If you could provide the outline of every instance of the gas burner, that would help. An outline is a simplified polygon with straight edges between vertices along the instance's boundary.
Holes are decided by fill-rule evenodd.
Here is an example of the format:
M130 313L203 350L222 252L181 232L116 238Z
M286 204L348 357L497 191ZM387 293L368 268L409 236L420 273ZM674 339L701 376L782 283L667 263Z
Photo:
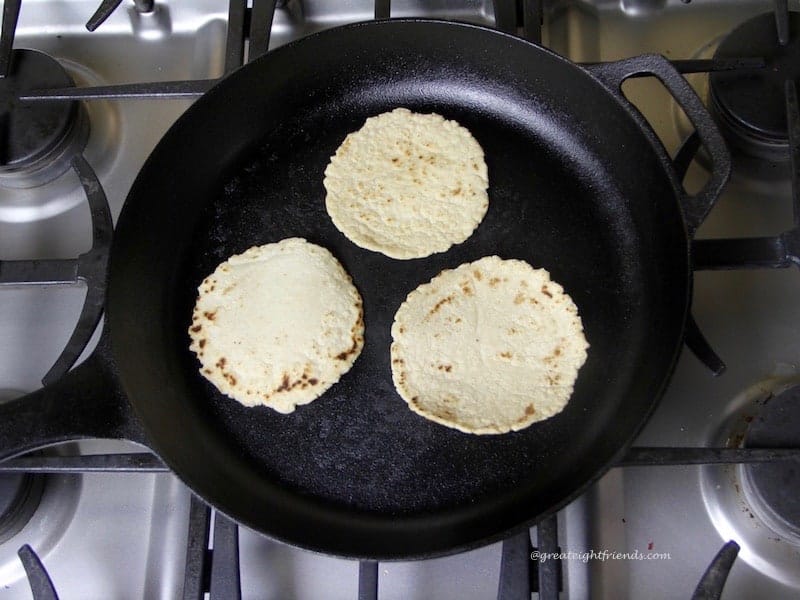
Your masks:
M748 465L744 468L743 490L752 509L776 534L793 544L800 545L800 496L796 493L800 486L800 464L795 461L778 462ZM800 442L800 384L771 399L761 410L758 417L751 422L744 440L746 446L757 447L796 447Z
M22 474L0 475L0 544L9 539L20 531L30 519L38 507L41 500L44 487L44 477L40 475Z
M797 462L789 460L771 463L749 464L703 465L700 469L700 480L703 499L707 511L722 540L736 540L741 546L740 559L768 577L789 588L795 596L800 592L800 572L796 567L800 558L800 538L797 527L800 505L795 496L800 473ZM800 377L792 368L747 388L730 401L724 420L710 435L706 443L718 447L773 447L777 443L798 442L797 426L800 411L790 405L800 401Z
M784 46L779 43L776 21L774 13L766 13L746 21L724 38L714 54L714 58L763 57L766 63L766 68L750 71L734 71L718 72L710 74L710 110L720 124L724 134L734 153L740 152L759 159L778 162L788 160L788 140L786 114L785 80L800 78L800 13L793 12L789 13L790 32L790 42Z
M69 168L72 158L84 149L89 135L89 123L84 108L77 102L48 102L24 103L16 99L22 92L37 89L74 86L74 82L62 65L55 59L41 52L26 49L13 51L10 76L0 80L0 186L12 188L29 188L42 185L61 175Z

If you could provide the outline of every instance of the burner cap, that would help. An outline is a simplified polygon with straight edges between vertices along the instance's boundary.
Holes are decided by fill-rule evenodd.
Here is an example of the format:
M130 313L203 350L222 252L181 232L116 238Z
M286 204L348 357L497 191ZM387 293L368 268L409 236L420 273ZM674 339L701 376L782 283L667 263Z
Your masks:
M800 540L800 462L795 460L746 465L745 470L749 499L752 507L772 530L790 539ZM771 399L763 408L760 414L751 423L745 436L745 447L782 448L798 447L800 443L800 384Z
M788 148L785 91L785 80L800 78L800 12L790 12L790 42L786 47L779 44L774 13L767 13L748 20L731 32L720 44L714 58L764 57L766 68L749 71L714 72L710 75L711 107L725 128L738 137L753 144L776 147L785 154ZM757 153L758 149L744 145L743 149Z
M31 187L45 183L62 174L69 166L71 158L85 146L88 136L88 123L83 109L78 102L53 101L49 102L22 102L16 99L21 92L37 89L69 87L74 85L70 76L59 62L46 54L32 50L15 50L12 55L12 63L9 76L0 80L0 184L9 187Z
M0 543L4 542L19 532L30 519L38 506L42 496L44 478L40 475L20 474L10 474L8 475L0 475Z

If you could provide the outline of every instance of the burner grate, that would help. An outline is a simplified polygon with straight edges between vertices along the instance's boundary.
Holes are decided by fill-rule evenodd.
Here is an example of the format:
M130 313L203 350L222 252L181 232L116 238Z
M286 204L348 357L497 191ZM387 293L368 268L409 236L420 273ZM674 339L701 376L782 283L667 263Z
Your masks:
M84 279L89 287L84 313L67 347L44 381L50 384L67 372L83 349L101 317L112 225L106 198L88 162L81 156L74 158L72 166L79 175L92 211L94 242L91 251L75 259L46 261L0 261L0 284L62 284ZM213 513L214 548L208 549L213 511L194 496L191 503L183 598L201 598L209 591L212 599L241 597L237 525L219 513ZM729 240L701 240L694 242L695 270L782 267L800 263L800 118L795 85L787 82L787 107L793 164L795 228L779 237ZM535 574L531 571L530 553L533 549L528 530L504 542L498 599L528 598L533 590L543 598L557 598L562 585L560 560L538 562ZM0 463L0 473L149 473L169 471L159 458L149 453L66 456L25 456ZM798 459L799 448L631 448L616 467L751 463ZM278 0L254 0L251 9L244 0L230 0L225 62L225 74L244 64L246 39L250 40L248 60L254 60L268 50L272 20ZM25 101L172 98L198 97L205 93L217 80L193 80L29 91L19 98ZM515 34L520 30L529 41L541 42L542 0L522 0L520 17L516 1L494 0L497 27ZM720 551L696 590L695 598L718 597L739 548L732 541ZM765 62L759 57L682 61L672 63L682 73L762 68ZM0 56L0 75L7 72L20 0L5 1ZM378 598L378 562L362 560L359 571L359 600ZM537 529L537 549L541 552L558 552L558 518L554 515L540 522ZM95 30L118 7L122 0L105 0L86 27ZM128 414L128 408L113 405L127 402L118 395L111 395L95 417L102 423L103 410L115 414ZM699 139L689 140L675 162L688 164L699 146ZM391 0L375 0L375 19L391 17ZM37 580L46 571L29 547L25 565L38 563ZM145 12L153 9L152 2L137 0L136 9ZM34 593L35 598L46 598L44 591ZM779 34L782 13L777 11Z
M78 322L63 352L42 380L45 385L56 382L68 372L88 343L101 318L105 299L109 255L113 228L110 210L105 193L92 167L82 155L78 154L71 160L71 166L79 178L89 205L92 223L92 245L90 250L74 259L20 260L0 261L0 287L7 285L69 285L81 281L87 284L87 292Z
M219 513L214 512L214 551L207 552L211 508L193 495L190 511L183 598L202 598L204 593L210 591L212 598L240 598L237 525ZM559 552L556 514L537 524L538 547L532 548L528 529L503 541L498 600L529 598L531 592L538 592L541 598L557 598L562 586L562 564L560 560L537 561L535 571L532 566L531 554L534 550L550 554ZM617 463L616 467L697 465L708 464L772 463L800 459L800 448L736 448L634 447ZM153 473L170 471L157 457L149 453L67 456L27 456L8 460L0 464L0 473L70 474L93 473ZM717 557L697 589L707 594L708 589L721 590L733 562L731 546L726 545L724 560ZM379 562L362 560L359 571L359 600L377 599ZM698 599L712 596L695 595Z

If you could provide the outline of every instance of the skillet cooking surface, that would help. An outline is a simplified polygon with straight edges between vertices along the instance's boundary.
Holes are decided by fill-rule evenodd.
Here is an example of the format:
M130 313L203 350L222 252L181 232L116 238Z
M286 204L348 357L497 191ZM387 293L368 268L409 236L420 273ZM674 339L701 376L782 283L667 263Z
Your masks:
M595 478L637 431L654 405L680 346L688 289L686 241L674 189L651 145L616 100L581 70L547 51L499 33L469 26L424 22L396 22L364 25L323 33L271 54L238 71L196 103L165 137L137 179L117 228L110 298L111 330L125 388L161 455L197 492L243 523L303 546L349 555L409 556L470 545L557 507ZM571 400L563 413L519 432L492 436L468 435L433 423L413 413L393 389L389 360L390 328L395 311L410 291L443 270L493 253L547 269L577 303L590 347ZM365 348L351 371L319 399L287 416L263 407L248 409L223 396L201 376L186 333L199 282L232 253L297 235L329 249L350 273L365 302ZM324 208L323 171L338 145L368 117L401 106L420 112L434 111L467 127L484 149L489 172L489 210L483 222L465 243L425 259L398 261L353 245L334 227ZM335 52L352 57L358 68L338 69ZM131 300L139 285L148 288L139 304ZM620 147L637 160L617 160ZM507 58L499 67L491 49Z
M566 164L570 160L543 142L541 132L510 126L496 115L476 115L456 98L447 103L419 103L408 97L356 108L335 121L325 112L304 117L269 134L258 151L247 157L212 200L200 220L187 262L183 310L188 328L198 285L224 259L249 247L298 236L325 247L340 260L364 298L365 348L351 372L319 399L285 417L267 408L248 409L224 397L197 373L199 362L182 347L198 398L211 398L207 413L240 448L269 475L300 491L371 510L394 512L429 510L495 493L531 477L548 477L539 468L542 458L561 447L583 422L586 409L596 412L597 390L606 387L608 374L626 347L636 347L635 307L642 302L637 265L626 261L625 237L631 229L628 215L616 213L622 201L606 181L592 181ZM525 260L548 271L575 298L591 347L566 414L515 433L496 436L473 436L439 426L413 413L393 389L390 365L391 324L397 308L411 290L445 269L492 254ZM484 149L490 177L490 205L485 219L472 237L449 251L424 259L400 261L357 247L338 232L325 211L322 177L328 160L347 133L361 126L365 118L400 105L422 112L435 111L468 127Z

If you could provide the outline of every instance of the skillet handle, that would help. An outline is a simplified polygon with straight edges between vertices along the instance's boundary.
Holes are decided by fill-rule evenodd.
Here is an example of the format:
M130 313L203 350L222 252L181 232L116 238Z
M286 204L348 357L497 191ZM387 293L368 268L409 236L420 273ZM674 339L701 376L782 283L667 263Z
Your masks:
M639 111L626 99L621 89L622 84L629 78L653 76L660 80L683 110L695 128L712 161L711 176L703 188L695 195L690 195L683 190L681 200L685 221L691 239L719 197L730 175L731 169L731 157L720 131L694 90L680 73L662 55L648 54L613 62L584 65L604 86L634 109L633 114L649 137L660 145L660 141ZM683 179L670 162L670 167L679 182Z
M96 349L86 361L66 374L56 382L20 398L0 404L0 461L31 450L51 444L84 438L113 438L145 443L146 438L122 390L111 355L108 337L104 331Z

